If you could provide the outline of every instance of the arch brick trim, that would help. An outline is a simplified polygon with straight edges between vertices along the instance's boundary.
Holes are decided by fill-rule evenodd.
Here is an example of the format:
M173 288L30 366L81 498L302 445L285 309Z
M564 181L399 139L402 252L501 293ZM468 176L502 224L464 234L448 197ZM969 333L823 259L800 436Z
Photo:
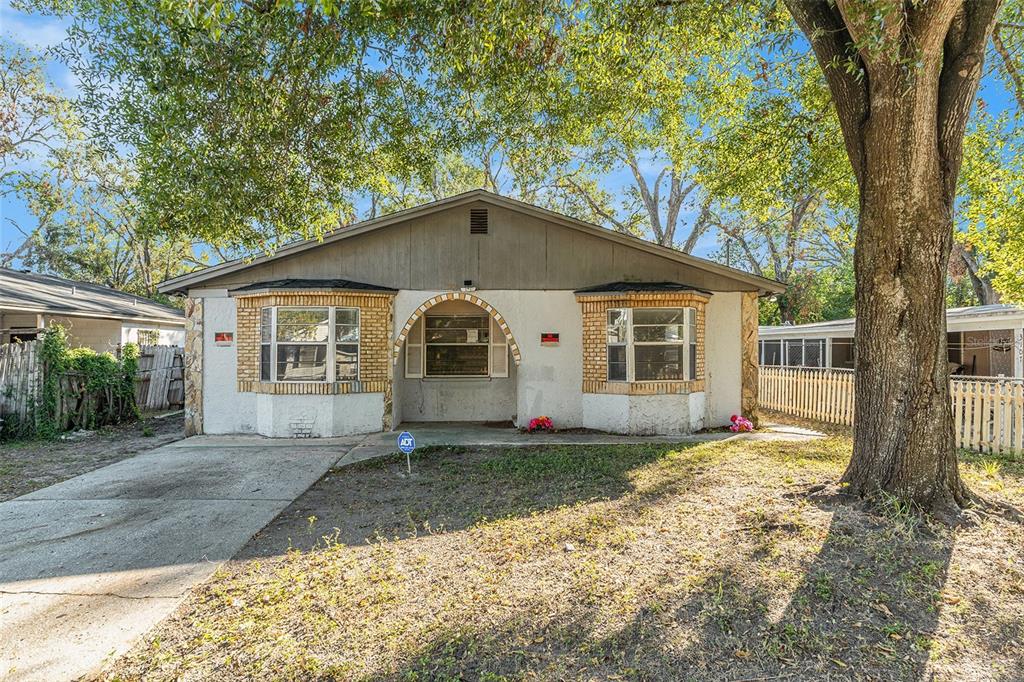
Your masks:
M484 300L473 294L461 292L452 292L437 295L425 301L417 307L401 329L393 345L393 364L397 364L401 347L415 323L432 307L442 302L455 300L466 301L480 307L495 321L506 337L515 365L519 366L521 362L521 354L517 343L505 319L495 308Z

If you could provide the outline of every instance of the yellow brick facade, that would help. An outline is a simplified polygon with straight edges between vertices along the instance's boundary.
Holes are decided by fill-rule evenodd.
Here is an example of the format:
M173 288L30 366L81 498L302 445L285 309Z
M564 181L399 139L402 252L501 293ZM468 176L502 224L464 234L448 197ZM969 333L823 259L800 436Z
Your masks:
M237 363L237 384L239 392L250 392L276 394L309 394L384 393L389 404L392 390L391 339L393 333L394 295L386 293L322 292L299 292L264 293L236 297L237 312L236 333ZM354 307L360 310L360 343L359 380L348 382L260 382L260 330L261 308L274 306L309 306Z
M600 295L576 295L582 308L583 326L583 381L582 392L587 393L607 393L637 395L670 394L697 392L705 390L704 366L705 350L705 308L709 298L697 292L619 292ZM644 381L628 382L607 380L607 310L617 308L639 308L644 307L693 307L696 311L697 342L695 381Z

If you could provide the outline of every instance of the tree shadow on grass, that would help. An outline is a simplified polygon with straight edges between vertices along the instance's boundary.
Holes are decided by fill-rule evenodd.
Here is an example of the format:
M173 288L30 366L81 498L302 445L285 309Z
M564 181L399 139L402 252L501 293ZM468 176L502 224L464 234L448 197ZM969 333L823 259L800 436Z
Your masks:
M645 505L684 486L720 455L708 444L687 443L616 446L571 446L549 445L512 448L426 448L412 456L412 474L407 474L405 457L400 455L360 463L328 472L256 536L236 558L242 559L280 555L291 548L309 550L323 543L325 537L332 543L363 545L378 538L399 539L460 530L489 521L527 517L553 509L632 496L632 504ZM673 476L647 476L654 481L642 481L645 467L671 466Z
M579 607L571 594L566 609L536 619L508 617L481 631L468 622L452 623L386 677L390 679L512 679L535 676L539 679L749 680L756 679L858 679L925 680L953 546L952 539L939 537L899 513L886 518L852 506L823 504L806 512L833 515L822 539L814 526L769 514L750 517L729 536L738 550L692 578L669 576L644 590L645 598L628 618L610 618L606 603ZM796 546L821 541L820 548L795 564L779 560Z

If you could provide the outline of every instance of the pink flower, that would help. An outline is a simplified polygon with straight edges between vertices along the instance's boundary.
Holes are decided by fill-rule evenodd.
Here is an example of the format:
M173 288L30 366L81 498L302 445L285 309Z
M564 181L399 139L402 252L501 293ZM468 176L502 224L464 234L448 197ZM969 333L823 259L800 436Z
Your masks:
M554 429L552 420L546 416L539 416L531 420L526 430L531 433L538 431L550 431Z
M729 428L730 431L735 432L752 432L754 429L753 423L747 418L740 415L735 415L731 418L732 424Z

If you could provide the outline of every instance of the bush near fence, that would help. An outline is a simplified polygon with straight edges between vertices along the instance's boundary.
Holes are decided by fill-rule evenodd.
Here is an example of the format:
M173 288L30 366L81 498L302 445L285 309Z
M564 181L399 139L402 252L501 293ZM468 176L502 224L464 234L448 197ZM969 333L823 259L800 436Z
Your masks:
M1018 378L953 376L950 380L951 403L957 447L987 453L1014 453L1024 456L1024 380ZM834 424L852 425L854 418L854 371L839 369L760 367L759 392L761 406L767 409Z
M140 409L163 409L180 407L183 401L182 364L182 349L174 346L144 346L140 349L129 343L116 354L96 352L88 348L69 349L64 331L55 326L47 330L42 338L36 341L0 345L0 440L18 437L47 436L71 429L90 428L135 419Z

